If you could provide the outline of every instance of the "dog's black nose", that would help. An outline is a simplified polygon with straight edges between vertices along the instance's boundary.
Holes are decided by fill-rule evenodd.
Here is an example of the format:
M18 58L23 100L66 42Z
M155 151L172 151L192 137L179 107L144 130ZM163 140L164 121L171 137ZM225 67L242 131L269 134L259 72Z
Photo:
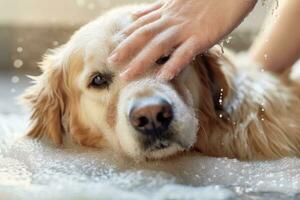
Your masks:
M129 115L130 121L133 127L140 132L148 135L154 137L161 137L168 129L171 122L173 118L173 113L172 106L168 102L163 99L159 97L150 97L152 98L147 98L139 100L134 103Z

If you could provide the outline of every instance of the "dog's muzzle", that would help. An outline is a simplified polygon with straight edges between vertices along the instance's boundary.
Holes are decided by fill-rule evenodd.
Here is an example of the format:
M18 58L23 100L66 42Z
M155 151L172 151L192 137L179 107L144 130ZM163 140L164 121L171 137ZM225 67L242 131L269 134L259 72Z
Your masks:
M160 149L168 147L168 143L167 141L171 139L172 135L170 130L170 125L173 119L173 112L172 105L162 98L160 97L149 97L147 98L143 98L135 101L130 109L129 118L131 124L137 131L143 139L144 145L146 149L149 148Z

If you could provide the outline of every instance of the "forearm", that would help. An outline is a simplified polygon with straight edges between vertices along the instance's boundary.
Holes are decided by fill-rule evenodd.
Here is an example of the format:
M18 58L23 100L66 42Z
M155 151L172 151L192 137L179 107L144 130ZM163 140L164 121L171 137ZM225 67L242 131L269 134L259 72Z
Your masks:
M279 0L279 7L275 14L273 14L267 22L265 26L266 29L259 35L254 44L251 48L250 52L253 59L259 63L265 68L271 71L280 72L294 64L295 61L299 58L300 54L300 0Z

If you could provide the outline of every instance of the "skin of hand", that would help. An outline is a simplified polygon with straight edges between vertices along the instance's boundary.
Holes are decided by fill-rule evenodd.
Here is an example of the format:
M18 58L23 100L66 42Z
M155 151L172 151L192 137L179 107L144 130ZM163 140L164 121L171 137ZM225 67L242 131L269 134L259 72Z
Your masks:
M278 2L279 4L277 10L271 15L269 17L266 22L265 30L260 33L260 34L253 44L250 50L250 54L255 61L262 65L266 69L275 73L279 73L292 66L300 57L300 25L299 21L300 17L300 0L279 0Z
M155 3L133 14L135 21L121 32L126 38L119 44L108 59L109 62L119 66L127 62L126 70L119 75L124 79L128 80L132 79L142 74L158 60L159 58L172 52L170 59L158 70L158 78L162 80L170 80L180 73L189 62L198 54L205 51L214 45L231 32L237 26L238 26L245 17L253 8L258 0L163 0Z

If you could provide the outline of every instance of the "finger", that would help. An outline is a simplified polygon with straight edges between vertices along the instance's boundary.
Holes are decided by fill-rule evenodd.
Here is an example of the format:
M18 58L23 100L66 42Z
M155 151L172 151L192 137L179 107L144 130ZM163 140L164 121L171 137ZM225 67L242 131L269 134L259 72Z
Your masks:
M179 33L178 29L173 27L167 30L159 35L155 38L131 61L127 67L127 70L120 75L122 79L128 80L132 79L137 76L145 72L149 68L163 55L170 51L175 46L180 42L179 39L178 35Z
M198 44L200 43L195 39L191 38L178 47L174 52L169 60L162 68L159 72L158 75L158 79L166 81L168 81L172 79L180 73L191 61L194 57L199 51Z
M118 45L111 55L108 60L113 63L115 64L122 63L129 59L136 54L138 50L139 50L147 44L153 37L167 28L168 24L165 20L158 20L145 26L137 30L133 33L127 38Z
M164 3L161 1L158 2L153 4L141 10L135 11L137 12L132 13L132 16L136 19L137 19L145 15L149 14L149 13L154 11L157 10L162 7Z
M161 17L161 14L158 12L154 12L140 18L127 27L123 30L122 30L121 34L128 36L134 32L136 30L147 24L151 23L157 20Z

